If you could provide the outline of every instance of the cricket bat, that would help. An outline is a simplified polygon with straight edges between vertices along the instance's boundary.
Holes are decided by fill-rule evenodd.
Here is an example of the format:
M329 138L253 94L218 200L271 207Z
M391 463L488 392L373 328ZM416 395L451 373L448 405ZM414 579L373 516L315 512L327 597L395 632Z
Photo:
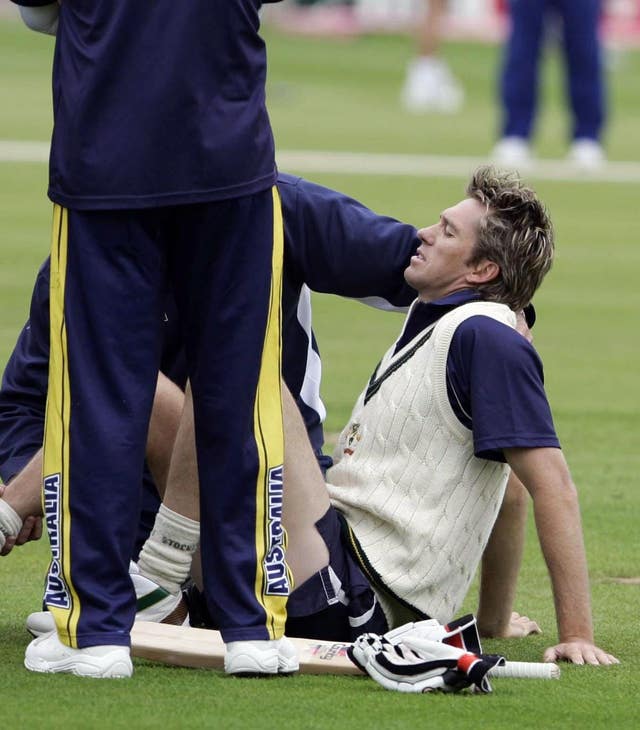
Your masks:
M131 632L131 656L178 666L224 670L225 645L219 631L143 621L136 621ZM362 671L348 658L347 651L351 644L347 643L288 637L298 651L300 672L306 674L363 675ZM507 662L506 666L491 669L491 677L504 677L557 679L561 675L558 666L551 663Z

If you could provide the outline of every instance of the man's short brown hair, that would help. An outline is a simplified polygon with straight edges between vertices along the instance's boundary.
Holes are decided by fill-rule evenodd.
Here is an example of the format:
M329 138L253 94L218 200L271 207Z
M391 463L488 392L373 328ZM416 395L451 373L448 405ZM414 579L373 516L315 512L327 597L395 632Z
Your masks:
M495 263L501 268L497 278L477 287L484 299L502 302L515 311L520 310L530 302L552 264L554 252L554 237L553 228L545 207L533 190L525 186L516 174L497 170L489 165L476 170L467 188L468 197L477 200L486 207L486 214L481 220L470 263L475 263L485 259Z

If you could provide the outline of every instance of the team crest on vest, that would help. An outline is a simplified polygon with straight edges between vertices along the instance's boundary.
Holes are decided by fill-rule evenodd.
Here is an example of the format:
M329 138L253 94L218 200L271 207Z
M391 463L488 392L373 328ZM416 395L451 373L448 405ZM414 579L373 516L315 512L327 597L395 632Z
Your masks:
M46 581L44 601L46 605L58 608L68 609L71 605L70 594L62 573L60 561L62 553L62 543L60 527L60 495L61 475L59 473L45 476L44 481L44 514L49 535L51 554L51 561Z
M352 455L358 443L361 439L363 434L363 429L360 423L353 423L350 428L345 440L346 442L343 451L344 455Z

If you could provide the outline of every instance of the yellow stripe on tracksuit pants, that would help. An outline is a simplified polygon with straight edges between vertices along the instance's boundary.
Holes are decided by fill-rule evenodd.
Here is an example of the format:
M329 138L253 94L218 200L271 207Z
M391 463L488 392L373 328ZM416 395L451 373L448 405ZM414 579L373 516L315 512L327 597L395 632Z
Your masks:
M259 461L256 500L256 553L265 555L265 562L257 565L255 592L260 603L264 606L268 621L267 627L271 640L283 636L286 617L286 599L292 584L292 577L284 560L284 552L286 548L286 534L281 524L284 450L281 384L281 301L283 246L283 225L280 201L277 188L273 187L274 228L273 233L272 282L265 340L254 412L254 431L257 441ZM283 591L274 594L273 587L278 585ZM258 435L265 436L259 441Z
M66 324L64 313L64 302L68 236L68 211L56 204L54 210L51 250L50 298L50 348L48 388L45 424L43 458L43 510L51 544L51 560L47 580L48 608L54 617L60 638L65 643L73 647L80 610L79 600L69 576L70 557L69 480L69 428L71 407Z

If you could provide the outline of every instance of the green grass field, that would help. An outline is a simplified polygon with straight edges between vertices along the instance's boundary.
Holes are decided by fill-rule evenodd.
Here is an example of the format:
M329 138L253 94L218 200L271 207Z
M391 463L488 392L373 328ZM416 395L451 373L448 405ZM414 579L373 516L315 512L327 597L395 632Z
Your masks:
M284 680L238 680L213 672L171 668L138 661L133 681L105 682L30 674L21 665L28 637L23 627L26 614L39 608L47 551L46 541L29 544L0 561L0 703L5 721L40 728L346 728L458 728L637 727L637 688L640 682L639 493L637 487L640 390L638 383L639 346L637 314L640 309L640 219L636 212L640 184L532 180L546 202L556 223L558 251L555 266L537 297L535 343L545 362L546 380L557 428L581 496L598 642L621 659L621 666L605 668L565 667L560 682L497 680L493 696L408 696L386 692L365 678L295 677ZM465 110L454 117L410 117L397 107L397 95L411 47L404 37L370 37L351 42L291 39L267 32L270 51L269 101L278 148L433 154L483 155L492 147L497 121L493 79L499 49L475 44L448 44L445 53L469 92ZM0 161L0 229L3 235L0 272L0 362L4 363L26 318L33 279L49 245L50 205L46 198L46 165ZM315 298L315 322L324 360L323 390L329 413L328 432L339 430L370 371L399 328L402 319L330 297ZM49 84L52 41L0 19L0 140L47 140L51 123ZM307 177L352 194L375 209L421 225L431 223L440 210L463 196L465 179L324 174ZM516 660L536 661L556 637L549 583L531 523L516 607L538 620L546 633L524 641L486 641L486 648ZM606 140L611 159L640 161L639 94L640 52L628 52L610 75L611 118ZM545 68L544 108L539 121L538 152L544 157L561 157L565 150L566 116L555 57ZM475 588L464 608L475 610Z

